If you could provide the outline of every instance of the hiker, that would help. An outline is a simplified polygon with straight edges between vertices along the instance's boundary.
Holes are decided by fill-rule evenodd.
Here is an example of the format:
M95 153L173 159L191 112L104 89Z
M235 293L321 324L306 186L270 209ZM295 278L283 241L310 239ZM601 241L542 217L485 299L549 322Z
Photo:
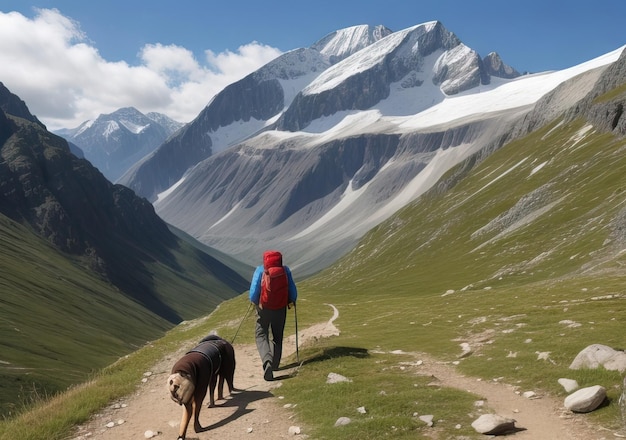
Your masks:
M282 354L283 333L286 320L287 309L295 305L297 297L297 289L290 270L288 266L284 266L282 262L282 255L279 251L269 250L263 253L263 264L257 267L252 278L249 294L250 301L256 306L257 318L255 334L257 348L263 364L264 378L267 382L273 380L273 371L278 370Z

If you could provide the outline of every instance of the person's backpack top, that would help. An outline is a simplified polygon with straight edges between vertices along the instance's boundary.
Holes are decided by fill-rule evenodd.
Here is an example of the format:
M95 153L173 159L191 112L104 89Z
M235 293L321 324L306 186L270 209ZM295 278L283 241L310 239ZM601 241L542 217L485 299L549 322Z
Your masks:
M278 251L270 250L263 253L263 262L264 270L261 282L260 306L264 309L277 310L286 307L288 303L288 296L289 284L288 277L282 262L282 254Z

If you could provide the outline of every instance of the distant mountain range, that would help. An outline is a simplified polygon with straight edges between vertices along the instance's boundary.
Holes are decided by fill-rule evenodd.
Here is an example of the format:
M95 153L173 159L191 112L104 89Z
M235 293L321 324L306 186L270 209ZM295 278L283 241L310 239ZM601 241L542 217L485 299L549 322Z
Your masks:
M133 107L119 109L111 114L102 114L96 119L92 121L86 121L76 128L70 129L61 129L54 132L80 149L86 158L107 177L110 181L114 182L129 169L132 165L157 148L172 134L185 124L173 120L165 115L153 112L144 115Z

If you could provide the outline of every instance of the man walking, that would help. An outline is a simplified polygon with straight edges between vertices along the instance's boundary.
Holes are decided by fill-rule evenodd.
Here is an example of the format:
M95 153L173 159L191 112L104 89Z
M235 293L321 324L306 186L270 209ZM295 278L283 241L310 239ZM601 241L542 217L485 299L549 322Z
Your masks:
M273 371L278 369L282 355L282 347L284 328L286 320L287 310L297 299L297 289L290 270L288 266L283 266L282 255L279 251L269 250L263 253L263 264L257 267L252 278L249 294L250 301L256 306L257 318L255 333L256 345L263 364L264 378L267 382L273 380Z

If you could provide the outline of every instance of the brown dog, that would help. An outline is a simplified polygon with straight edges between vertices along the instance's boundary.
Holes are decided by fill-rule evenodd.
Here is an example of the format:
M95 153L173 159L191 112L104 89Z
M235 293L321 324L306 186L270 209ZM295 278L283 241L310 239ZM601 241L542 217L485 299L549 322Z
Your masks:
M184 440L189 423L193 414L194 420L194 429L196 433L208 430L208 428L202 427L199 420L199 414L208 389L211 384L211 400L222 362L222 356L217 345L211 341L201 343L178 360L172 368L167 384L172 400L184 407L179 432L178 440Z

